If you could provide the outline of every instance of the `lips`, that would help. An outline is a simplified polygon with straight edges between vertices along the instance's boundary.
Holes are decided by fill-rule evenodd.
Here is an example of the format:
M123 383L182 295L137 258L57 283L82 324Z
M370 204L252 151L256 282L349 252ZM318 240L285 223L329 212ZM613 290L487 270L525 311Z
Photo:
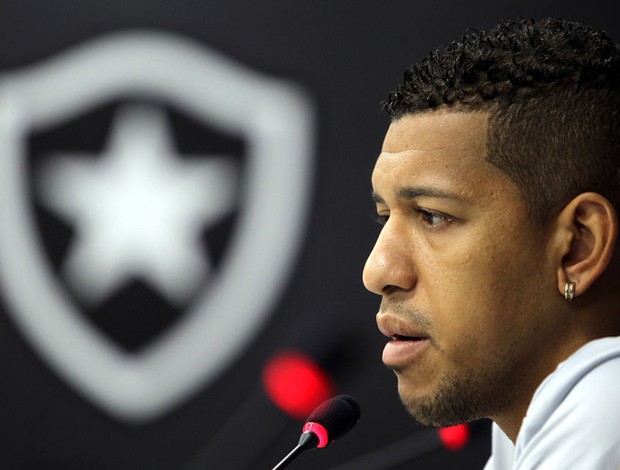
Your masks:
M429 338L429 336L422 327L416 325L402 319L401 317L387 313L381 313L377 315L377 325L382 334L393 339L418 339Z
M413 363L430 345L430 336L420 327L407 322L400 318L389 314L379 314L377 317L377 322L380 332L391 339L386 345L384 349L382 358L384 363L388 366L394 368L399 368Z

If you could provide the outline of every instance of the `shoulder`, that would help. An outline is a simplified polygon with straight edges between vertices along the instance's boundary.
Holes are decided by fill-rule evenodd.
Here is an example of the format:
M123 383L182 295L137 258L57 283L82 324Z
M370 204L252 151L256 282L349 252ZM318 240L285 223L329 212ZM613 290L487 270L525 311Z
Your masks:
M513 464L515 448L513 444L495 423L493 423L491 432L492 440L492 450L491 455L484 468L484 470L502 470L511 469Z
M620 464L620 404L618 398L620 387L620 338L606 338L589 343L580 349L543 382L534 396L517 441L516 468L565 468L580 469L617 468Z

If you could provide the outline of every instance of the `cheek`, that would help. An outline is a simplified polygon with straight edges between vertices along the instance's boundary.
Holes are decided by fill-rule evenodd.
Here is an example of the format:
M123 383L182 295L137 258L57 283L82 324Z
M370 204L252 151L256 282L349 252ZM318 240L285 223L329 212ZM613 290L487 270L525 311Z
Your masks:
M513 342L516 335L525 334L530 327L528 323L538 290L541 284L540 273L535 264L513 250L501 250L495 245L479 245L479 250L463 251L452 257L450 263L436 261L435 268L443 267L434 295L436 311L431 304L431 314L435 313L441 341L452 343L456 354L467 356L487 355L494 349L507 342Z

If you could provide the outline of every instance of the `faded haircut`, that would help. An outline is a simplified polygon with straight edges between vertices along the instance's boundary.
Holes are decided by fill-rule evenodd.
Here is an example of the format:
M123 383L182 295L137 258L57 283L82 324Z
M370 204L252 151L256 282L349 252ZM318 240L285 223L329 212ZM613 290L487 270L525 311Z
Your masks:
M394 121L407 114L450 108L466 112L480 111L489 113L488 160L508 175L519 187L533 219L542 223L580 193L590 191L604 195L618 210L620 186L620 46L604 33L582 23L553 18L539 21L528 19L502 23L487 31L469 29L462 38L432 52L421 61L408 67L402 80L382 104Z

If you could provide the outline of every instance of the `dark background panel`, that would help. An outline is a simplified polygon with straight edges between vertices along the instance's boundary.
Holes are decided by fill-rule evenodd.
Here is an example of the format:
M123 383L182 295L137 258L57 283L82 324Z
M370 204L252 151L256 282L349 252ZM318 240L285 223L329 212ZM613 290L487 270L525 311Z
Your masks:
M370 174L389 121L379 106L406 66L432 49L460 35L467 27L488 27L500 20L524 17L560 16L587 21L619 39L620 29L612 2L518 1L356 1L312 2L273 0L265 1L108 1L78 0L21 2L5 0L0 3L0 73L29 66L92 38L119 31L156 30L177 33L214 49L255 70L292 81L305 90L315 106L317 123L312 200L303 246L291 274L267 321L230 368L168 413L152 421L139 424L119 421L92 404L48 367L9 318L4 302L0 319L0 420L3 425L0 467L10 469L80 470L85 469L269 469L297 443L301 421L285 416L264 394L260 373L274 353L293 348L312 356L332 377L339 392L351 393L362 405L362 420L352 432L331 448L307 453L292 467L300 469L332 468L428 430L415 424L399 403L394 376L380 361L384 341L373 322L379 300L364 290L360 272L378 231L371 219ZM434 451L397 468L481 468L489 453L489 423L475 423L471 445L461 452Z

